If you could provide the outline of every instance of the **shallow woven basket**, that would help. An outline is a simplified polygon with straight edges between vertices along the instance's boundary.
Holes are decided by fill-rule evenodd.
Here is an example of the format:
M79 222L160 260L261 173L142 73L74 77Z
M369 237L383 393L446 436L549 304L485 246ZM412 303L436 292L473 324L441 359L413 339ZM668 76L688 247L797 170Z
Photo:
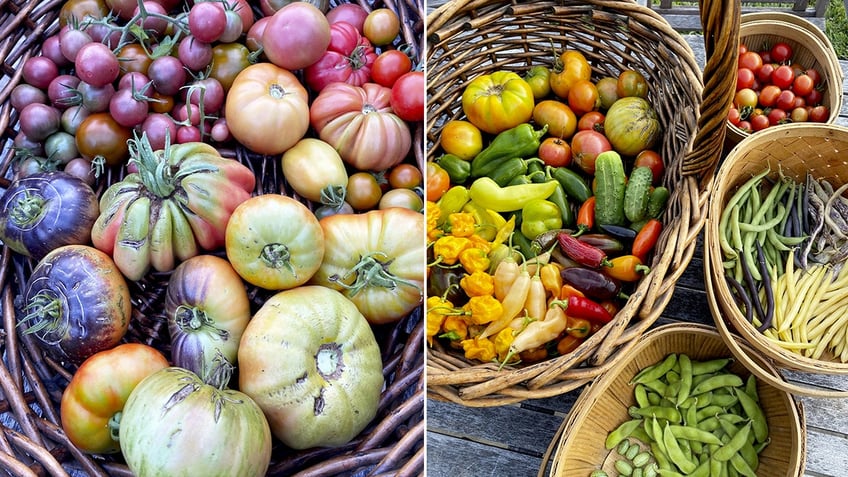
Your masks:
M627 383L639 370L661 360L671 353L684 353L694 360L705 360L732 356L721 336L712 328L701 325L673 324L659 327L645 334L626 359L617 364L615 368L583 391L559 431L552 444L553 457L550 475L557 477L589 476L593 470L600 468L610 469L614 459L608 459L610 452L603 447L606 436L620 424L629 419L628 407L635 404L633 386ZM757 475L761 477L796 477L804 474L806 447L805 424L802 409L788 393L758 381L758 395L769 426L770 443L759 456L760 462ZM752 373L735 361L728 369L744 379ZM761 365L773 373L778 372L765 360L757 358ZM539 475L546 469L544 462Z
M593 68L594 76L615 76L626 68L637 69L648 79L650 100L664 127L660 152L666 163L665 185L673 192L663 221L664 227L651 267L653 271L643 279L614 321L586 340L573 353L530 365L499 370L497 365L473 363L455 351L434 344L427 354L427 383L429 396L473 406L492 406L558 395L586 384L610 368L617 358L626 354L660 314L672 296L675 283L694 253L695 241L705 219L709 187L723 145L726 115L735 89L739 11L738 1L707 0L702 3L705 45L708 58L703 78L689 46L657 13L629 1L604 0L511 2L490 0L478 1L459 0L446 4L428 16L427 74L428 78L427 135L430 161L434 157L442 124L462 115L461 96L465 84L478 75L501 69L523 72L536 63L550 66L552 44L559 52L568 47L582 50Z
M842 92L843 74L835 51L830 41L819 28L810 22L793 14L777 12L755 13L741 15L740 42L746 44L750 50L757 51L768 48L777 41L784 41L793 47L793 63L802 65L807 68L815 68L821 75L824 89L822 103L829 108L829 115L826 123L835 123L842 106ZM732 146L755 133L749 133L728 122L727 143Z
M837 187L848 182L848 164L845 159L848 148L848 128L834 125L805 123L798 123L769 128L741 142L729 153L716 175L705 233L705 277L708 301L717 327L738 359L748 365L753 372L773 385L797 394L831 397L848 397L848 391L842 392L808 387L790 383L756 365L749 351L753 349L760 355L773 361L776 367L812 373L835 374L848 374L848 363L842 363L830 354L823 355L822 359L813 359L788 351L773 344L748 321L735 303L723 272L721 249L719 243L719 218L726 203L740 185L757 173L770 168L770 178L777 178L780 173L803 181L807 171L817 178L826 178ZM746 350L735 346L729 338L732 330L751 346Z
M0 267L3 362L0 362L0 467L13 473L30 469L40 475L130 476L130 471L118 455L94 456L83 454L69 442L60 427L59 404L62 392L76 368L62 365L42 354L33 337L16 333L16 299L19 295L34 264L3 246ZM334 449L317 448L294 452L275 440L269 475L329 476L334 475L422 475L424 466L424 341L422 311L420 307L395 324L373 327L382 352L386 386L381 395L377 416L363 432L348 444ZM0 56L3 60L0 81L0 190L8 186L14 155L12 140L18 132L17 117L9 101L10 92L20 81L22 64L28 58L39 54L41 41L58 30L57 17L63 1L14 0L0 5ZM134 316L125 341L149 343L170 357L167 322L162 312L169 273L152 273L138 282L130 282ZM283 176L278 156L257 156L234 144L220 149L222 155L236 159L251 168L257 176L256 194L279 193L294 197L313 209L317 206L296 195ZM423 3L415 0L362 0L357 2L368 11L383 7L392 9L401 19L401 34L394 47L408 46L415 59L420 61L423 44ZM420 166L424 164L423 125L417 124L413 136L413 150L405 161ZM125 168L108 170L96 186L99 193L126 174ZM248 290L255 312L270 293L250 286ZM330 8L345 2L330 0Z

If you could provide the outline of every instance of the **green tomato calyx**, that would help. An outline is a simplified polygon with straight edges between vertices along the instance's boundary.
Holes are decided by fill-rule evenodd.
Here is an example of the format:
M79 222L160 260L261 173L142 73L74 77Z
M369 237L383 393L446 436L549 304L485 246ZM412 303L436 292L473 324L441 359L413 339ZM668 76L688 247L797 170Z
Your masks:
M342 276L336 274L329 277L330 281L349 291L349 296L354 296L363 289L370 286L386 288L392 290L396 288L399 284L414 287L420 289L418 285L413 282L402 279L394 275L389 271L389 267L394 260L388 258L384 252L377 251L361 257L360 261L349 270ZM351 277L355 277L352 284L347 283ZM383 261L379 260L378 256L383 258Z
M28 191L24 191L23 196L14 206L10 212L10 219L15 225L21 228L25 228L30 227L38 223L44 215L44 206L46 201L42 196L32 194Z
M297 277L297 273L291 263L291 254L288 247L284 244L278 243L269 243L263 247L259 257L262 262L269 268L276 269L286 268L296 279Z
M31 325L25 330L24 334L32 334L44 331L44 336L58 333L58 335L62 335L69 324L63 319L64 311L63 303L66 301L55 295L53 291L49 290L42 290L32 298L25 306L26 315L19 321L18 326L25 324Z
M205 311L199 308L181 304L177 308L174 314L174 319L176 324L183 332L190 333L199 331L210 332L218 335L222 341L227 341L229 337L228 331L217 326L215 326L215 322L208 315Z

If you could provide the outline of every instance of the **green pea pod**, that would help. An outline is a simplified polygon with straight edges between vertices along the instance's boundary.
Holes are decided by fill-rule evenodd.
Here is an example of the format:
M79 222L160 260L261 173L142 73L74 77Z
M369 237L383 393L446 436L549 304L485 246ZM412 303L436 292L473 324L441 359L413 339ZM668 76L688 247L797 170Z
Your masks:
M669 425L667 424L663 430L663 443L669 458L674 464L678 468L685 474L690 474L696 470L698 465L688 458L687 456L681 448L679 443L672 433Z
M456 184L464 184L470 176L471 170L471 163L462 159L456 155L450 154L444 154L435 160L449 175L451 183Z
M629 384L644 383L654 381L665 375L669 371L676 365L678 359L677 354L671 353L664 360L660 362L645 368L638 373L630 380Z
M530 123L523 123L515 127L501 132L490 142L488 146L475 156L471 163L471 175L476 178L485 175L480 171L493 162L510 158L522 158L535 155L540 145L540 139L547 131L547 125L536 131Z
M751 421L755 437L757 442L764 442L768 437L769 432L767 422L763 410L756 401L754 401L743 389L734 389L737 398L742 406L744 412Z
M547 199L553 192L556 186L556 182L535 183L512 186L501 187L492 179L488 177L482 177L475 180L469 188L469 197L478 204L486 208L499 212L517 211L533 199Z

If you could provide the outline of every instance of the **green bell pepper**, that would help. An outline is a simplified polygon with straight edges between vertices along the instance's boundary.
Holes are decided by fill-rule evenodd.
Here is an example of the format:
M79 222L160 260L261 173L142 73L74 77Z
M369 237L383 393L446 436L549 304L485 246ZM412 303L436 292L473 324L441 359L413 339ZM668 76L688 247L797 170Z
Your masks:
M528 239L532 240L541 234L550 230L559 229L563 226L561 212L558 206L554 203L548 200L542 199L534 199L525 204L522 210L522 214L521 231Z

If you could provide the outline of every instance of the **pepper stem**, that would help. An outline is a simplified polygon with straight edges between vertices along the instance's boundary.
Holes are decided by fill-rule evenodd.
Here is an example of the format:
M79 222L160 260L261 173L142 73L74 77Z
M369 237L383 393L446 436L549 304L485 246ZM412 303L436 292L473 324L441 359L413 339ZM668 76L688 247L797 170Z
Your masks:
M384 262L379 261L376 257L381 256L387 259L388 258L385 253L378 251L361 257L360 261L353 267L340 277L338 274L330 276L329 280L350 291L350 296L353 297L360 291L368 286L381 287L393 290L400 284L414 287L421 290L419 286L413 282L402 279L392 274L387 270L393 260L388 260ZM355 277L353 283L349 285L344 282L354 275Z

